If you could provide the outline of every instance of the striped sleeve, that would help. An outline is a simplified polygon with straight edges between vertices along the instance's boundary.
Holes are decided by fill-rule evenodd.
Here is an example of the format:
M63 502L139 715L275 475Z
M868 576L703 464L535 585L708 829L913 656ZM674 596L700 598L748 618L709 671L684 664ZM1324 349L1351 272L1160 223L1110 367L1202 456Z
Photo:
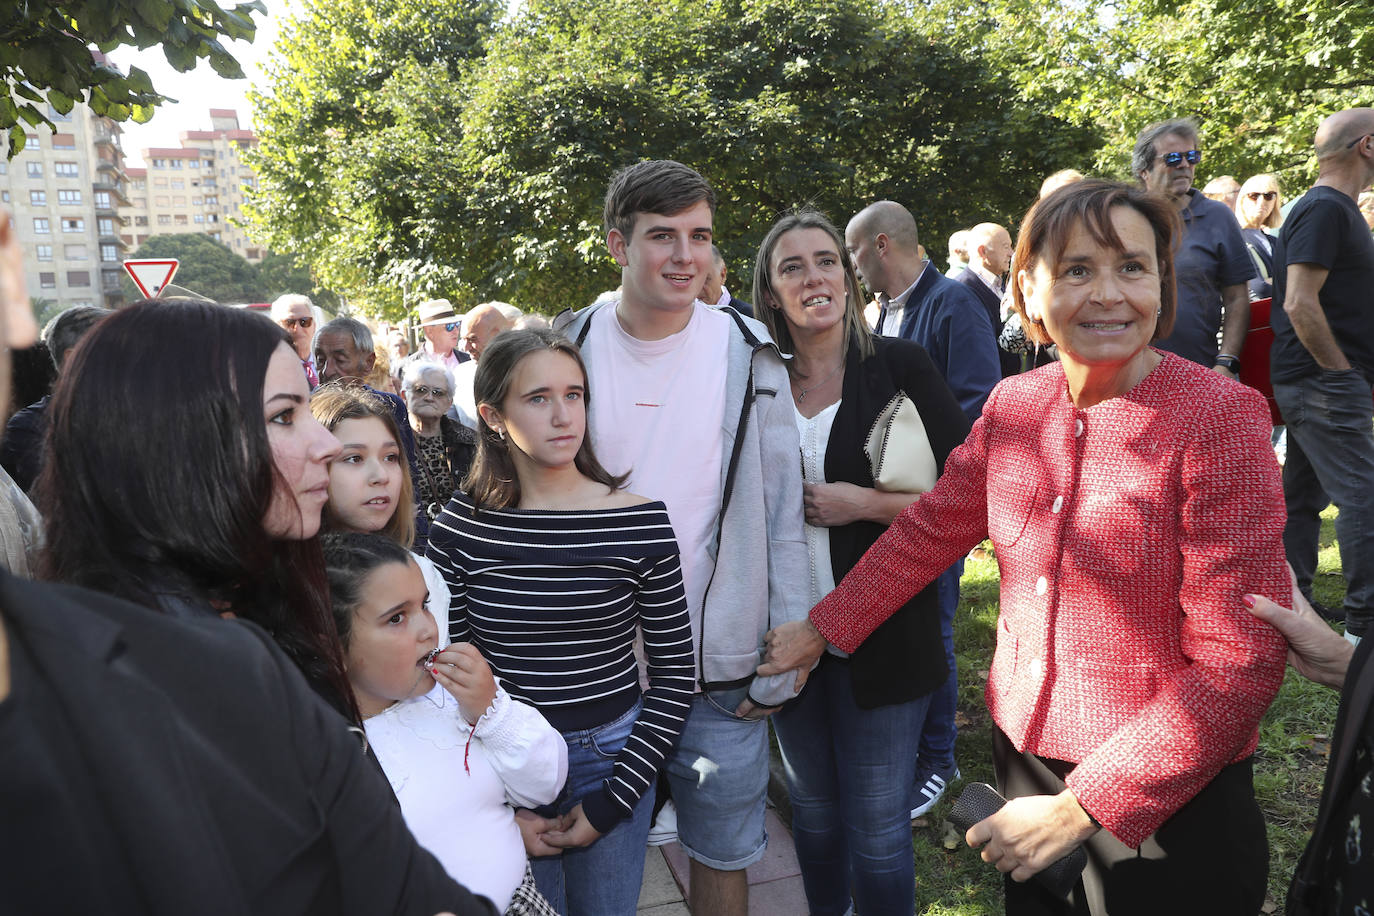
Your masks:
M654 783L665 758L677 744L690 709L694 670L690 622L687 610L679 556L675 553L657 559L648 569L639 584L636 599L647 664L649 686L643 697L643 706L625 746L617 756L612 775L599 794L588 795L583 801L583 811L591 825L603 834L631 813L633 807Z

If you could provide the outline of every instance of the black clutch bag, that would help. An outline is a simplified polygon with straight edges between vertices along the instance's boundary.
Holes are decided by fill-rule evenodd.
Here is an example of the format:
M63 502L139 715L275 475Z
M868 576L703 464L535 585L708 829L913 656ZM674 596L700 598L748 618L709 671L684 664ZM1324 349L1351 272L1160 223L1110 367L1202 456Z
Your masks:
M991 785L976 782L967 784L946 817L960 832L965 832L973 826L1001 809L1008 802ZM1032 877L1057 897L1066 898L1073 889L1087 863L1086 853L1081 845Z

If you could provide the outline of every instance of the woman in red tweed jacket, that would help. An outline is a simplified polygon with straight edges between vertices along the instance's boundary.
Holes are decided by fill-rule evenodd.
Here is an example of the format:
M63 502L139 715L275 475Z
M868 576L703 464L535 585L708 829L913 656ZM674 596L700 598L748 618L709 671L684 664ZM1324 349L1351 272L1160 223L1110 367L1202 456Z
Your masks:
M1012 802L970 830L966 839L1008 876L1008 913L1185 911L1253 916L1263 902L1268 858L1264 825L1253 795L1250 764L1260 719L1282 681L1286 644L1278 632L1247 614L1239 598L1250 591L1278 599L1290 595L1281 537L1286 514L1263 401L1256 391L1147 344L1170 330L1176 302L1170 253L1179 218L1164 200L1123 185L1087 180L1056 191L1027 214L1013 266L1015 306L1040 342L1057 344L1062 362L1005 381L995 389L965 444L950 455L937 486L902 513L809 619L770 632L765 672L807 667L827 641L850 652L910 596L985 537L992 538L1001 570L1001 606L986 700L996 726L994 754L999 786ZM1090 863L1070 901L1057 900L1028 878L1080 843L1086 843Z

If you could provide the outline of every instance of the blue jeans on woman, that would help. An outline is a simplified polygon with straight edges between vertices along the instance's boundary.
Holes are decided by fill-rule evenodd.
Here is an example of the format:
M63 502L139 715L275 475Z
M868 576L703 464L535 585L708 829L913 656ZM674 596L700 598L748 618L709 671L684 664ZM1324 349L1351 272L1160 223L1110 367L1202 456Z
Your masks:
M654 800L652 785L629 816L588 846L564 851L559 855L530 859L537 889L563 916L634 916L643 879L644 862ZM626 742L642 707L639 703L613 721L594 728L561 732L568 747L568 777L564 790L554 805L537 811L545 817L570 811L585 797L600 790L613 771L614 760Z
M919 739L931 696L869 710L858 707L853 697L848 662L826 654L811 675L801 695L772 717L783 759L793 811L793 834L810 912L816 916L843 916L853 904L862 916L911 915L914 899L914 862L908 813Z

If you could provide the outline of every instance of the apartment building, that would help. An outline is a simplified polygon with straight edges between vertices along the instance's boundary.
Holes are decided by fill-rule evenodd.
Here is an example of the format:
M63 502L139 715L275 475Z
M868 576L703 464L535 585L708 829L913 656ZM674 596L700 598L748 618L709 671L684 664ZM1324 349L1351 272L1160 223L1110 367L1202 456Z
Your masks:
M127 249L120 210L128 205L119 124L95 114L83 103L79 103L65 116L48 106L47 115L57 127L57 133L41 128L28 132L26 148L11 160L0 154L0 202L14 213L19 241L23 247L26 277L30 296L49 305L46 313L77 305L105 305L112 308L124 300L120 289L121 263Z
M130 186L125 243L135 249L154 234L205 233L229 246L235 253L256 264L261 261L267 250L253 242L233 220L240 217L246 193L254 187L255 177L242 158L242 153L258 144L254 132L240 128L236 111L225 109L210 109L211 130L182 131L178 148L151 148L142 150L145 167L128 169Z

